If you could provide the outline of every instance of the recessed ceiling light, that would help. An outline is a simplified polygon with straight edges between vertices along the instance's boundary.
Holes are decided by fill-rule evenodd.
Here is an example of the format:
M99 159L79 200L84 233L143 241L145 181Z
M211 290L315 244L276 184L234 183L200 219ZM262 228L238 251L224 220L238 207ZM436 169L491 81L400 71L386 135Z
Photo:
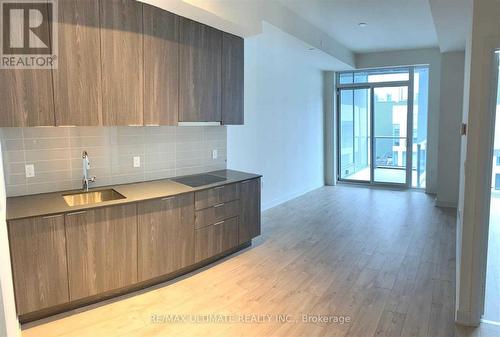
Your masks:
M366 27L368 24L364 22L361 22L357 24L359 25L357 26L362 27Z

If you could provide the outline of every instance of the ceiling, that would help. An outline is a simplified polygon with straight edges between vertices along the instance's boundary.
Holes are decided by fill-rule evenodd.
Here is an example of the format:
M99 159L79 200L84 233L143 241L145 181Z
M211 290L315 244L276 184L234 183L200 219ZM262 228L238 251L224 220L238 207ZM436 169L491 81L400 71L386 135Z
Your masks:
M383 51L439 47L441 52L464 50L466 37L471 27L472 15L472 0L237 0L140 0L234 34L247 37L260 34L263 22L267 22L303 41L307 44L332 56L346 64L352 65L354 54ZM367 23L366 27L359 27L360 22Z
M429 0L436 30L438 37L441 52L445 52L465 49L465 41L472 25L472 0Z
M322 30L355 53L435 47L445 44L447 49L457 50L464 49L466 25L463 24L463 19L467 13L463 7L469 0L430 0L436 12L431 11L429 0L289 0L278 0L285 6ZM368 23L366 27L359 27L360 22Z

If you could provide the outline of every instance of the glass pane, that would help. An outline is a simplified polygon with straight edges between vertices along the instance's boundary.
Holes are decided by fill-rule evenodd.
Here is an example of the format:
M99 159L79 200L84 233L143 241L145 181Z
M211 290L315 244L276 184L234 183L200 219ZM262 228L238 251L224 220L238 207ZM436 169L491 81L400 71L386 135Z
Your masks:
M366 72L357 72L355 73L354 74L354 83L364 83L368 82L368 73Z
M412 182L412 187L425 188L426 182L426 163L427 129L428 107L428 98L429 90L428 86L429 78L429 69L426 65L421 67L416 67L414 75L414 94L413 117L413 133Z
M402 184L406 183L406 140L403 138L379 138L375 137L375 145L374 181L388 183L398 183Z
M395 73L375 74L370 74L368 77L368 82L373 83L379 82L398 81L408 81L409 79L409 75L408 71L403 73Z
M374 126L374 181L384 183L395 183L406 184L406 149L408 102L408 86L402 86L400 87L386 87L374 88L374 114L373 118Z
M341 73L339 76L339 83L342 84L349 84L353 83L353 73Z
M407 115L408 93L408 87L383 87L374 89L374 102L375 106L374 131L375 136L384 137L393 137L397 131L398 133L398 137L406 138L407 132Z
M340 178L345 179L366 181L370 181L370 172L369 165L370 159L369 155L370 151L370 141L369 134L370 130L369 123L369 89L357 89L355 90L341 90L340 99Z
M362 83L375 83L379 82L400 81L409 81L409 68L396 68L394 69L378 69L358 71L353 73L346 73L340 75L340 84L353 83L361 84Z

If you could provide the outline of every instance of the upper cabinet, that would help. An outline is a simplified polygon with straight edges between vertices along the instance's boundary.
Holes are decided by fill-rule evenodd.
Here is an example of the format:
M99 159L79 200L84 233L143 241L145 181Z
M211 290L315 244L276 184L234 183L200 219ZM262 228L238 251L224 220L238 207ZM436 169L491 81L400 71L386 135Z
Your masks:
M0 95L0 127L61 126L109 126L176 125L180 122L219 122L223 124L243 124L244 58L244 44L241 38L135 0L61 0L56 3L58 7L57 28L57 69L0 69L0 80L3 85ZM49 36L52 22L42 26L43 32L37 32Z
M0 83L2 83L2 87L0 91L0 127L19 127L42 126L54 126L54 111L53 92L51 80L51 69L24 69L20 70L6 69L0 69Z
M58 2L58 68L53 70L55 114L56 125L96 126L102 125L101 89L100 40L99 31L99 0L74 1L66 0Z
M52 77L50 69L0 69L0 81L1 85L0 96L0 127L18 127L41 126L54 126L54 105L53 98ZM37 34L43 34L42 40L46 41L49 34L49 30L47 25L41 25L42 31L37 31ZM45 18L47 13L43 13Z
M144 4L143 9L144 33L143 37L144 41L144 125L177 125L178 118L179 80L178 16L171 13L146 4Z
M103 122L104 126L127 125L143 125L143 64L142 3L128 0L100 0L101 52L102 80L102 104Z
M235 36L227 33L223 33L222 42L222 120L223 124L244 124L244 40L240 37Z
M222 32L213 28L185 18L181 17L179 25L180 58L179 99L179 122L200 122L221 121L221 88Z

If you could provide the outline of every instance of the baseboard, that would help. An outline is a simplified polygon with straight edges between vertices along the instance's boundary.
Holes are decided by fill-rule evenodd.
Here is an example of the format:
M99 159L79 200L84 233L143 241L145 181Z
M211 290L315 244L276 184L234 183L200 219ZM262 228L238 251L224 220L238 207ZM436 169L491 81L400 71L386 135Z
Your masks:
M292 199L296 198L306 193L324 186L322 183L320 183L300 190L289 193L281 197L272 200L263 204L262 207L262 211L272 208Z
M436 200L435 202L435 206L445 208L457 208L457 202L450 201L446 201Z

